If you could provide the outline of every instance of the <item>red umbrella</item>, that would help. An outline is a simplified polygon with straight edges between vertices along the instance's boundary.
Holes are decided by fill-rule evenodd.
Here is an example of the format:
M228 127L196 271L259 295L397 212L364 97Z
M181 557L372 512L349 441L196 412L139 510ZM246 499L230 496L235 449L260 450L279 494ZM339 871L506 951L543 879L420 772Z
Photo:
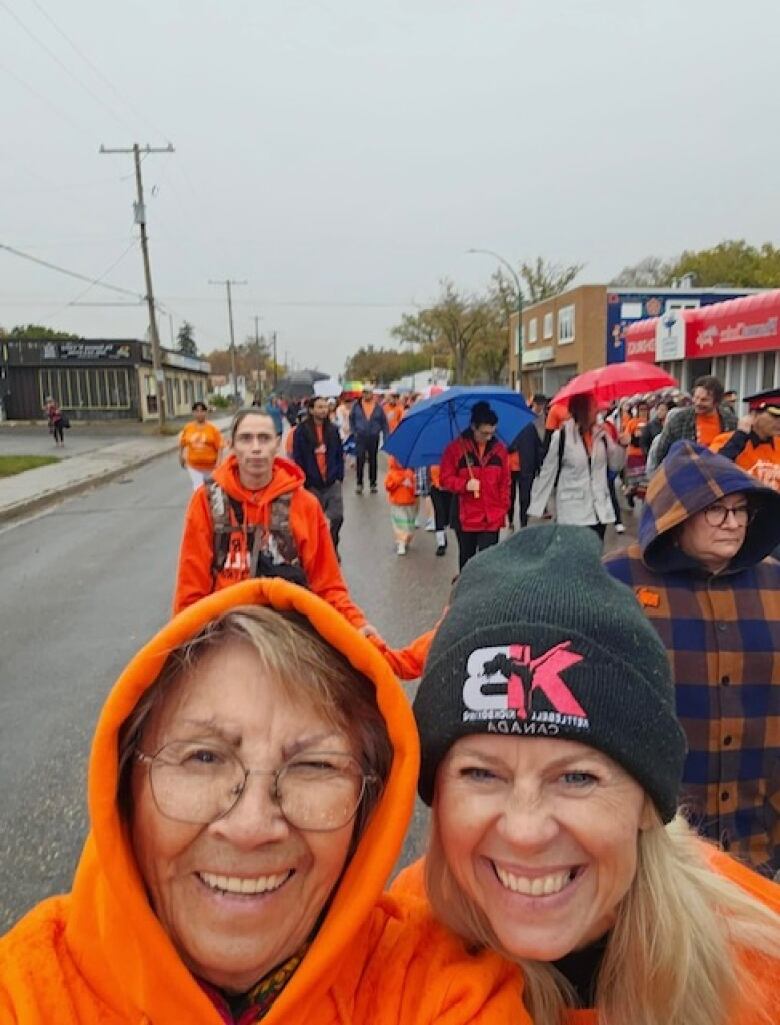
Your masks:
M566 403L576 395L593 395L598 403L605 403L640 392L652 391L672 386L676 388L678 381L659 367L639 361L627 361L622 363L617 363L585 372L575 377L558 392L553 399L553 403Z

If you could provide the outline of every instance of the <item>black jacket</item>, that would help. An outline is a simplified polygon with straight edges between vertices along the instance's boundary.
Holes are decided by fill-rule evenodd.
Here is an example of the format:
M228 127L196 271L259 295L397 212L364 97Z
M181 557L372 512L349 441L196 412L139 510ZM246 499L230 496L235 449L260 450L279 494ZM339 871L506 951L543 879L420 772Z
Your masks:
M327 469L325 481L320 472L315 452L317 445L317 436L313 419L310 415L297 426L293 440L293 458L305 475L305 486L309 489L322 489L337 481L343 480L344 468L343 449L338 429L329 419L323 423L323 438L326 448Z
M537 475L544 460L544 444L538 433L535 422L531 422L519 432L509 447L509 452L516 452L520 459L520 476L532 478Z

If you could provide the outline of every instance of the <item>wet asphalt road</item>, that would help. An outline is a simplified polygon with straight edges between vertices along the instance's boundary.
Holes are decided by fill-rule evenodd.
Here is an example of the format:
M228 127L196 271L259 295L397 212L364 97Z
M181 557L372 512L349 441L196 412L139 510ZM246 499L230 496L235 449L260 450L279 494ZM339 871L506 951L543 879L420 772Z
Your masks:
M168 617L183 512L190 493L188 480L173 455L163 457L124 478L67 501L29 522L0 528L0 624L0 933L41 898L68 889L86 829L85 800L86 765L91 735L104 697L124 664ZM448 592L456 557L435 558L433 535L420 532L407 559L395 557L385 495L355 497L351 483L345 490L346 520L342 545L343 569L355 599L390 643L401 646L435 623ZM409 840L405 860L412 858L424 842L424 821L420 811Z
M0 933L43 897L68 889L86 830L85 789L89 744L100 707L117 674L133 654L168 618L183 512L190 493L188 480L172 454L130 473L126 477L69 500L29 521L0 528L0 782ZM457 568L454 538L446 558L436 558L434 536L420 530L406 558L395 556L385 494L355 496L352 476L345 484L345 522L341 547L344 573L355 600L390 643L401 647L436 623ZM420 853L425 843L426 813L419 803L401 863L405 864Z

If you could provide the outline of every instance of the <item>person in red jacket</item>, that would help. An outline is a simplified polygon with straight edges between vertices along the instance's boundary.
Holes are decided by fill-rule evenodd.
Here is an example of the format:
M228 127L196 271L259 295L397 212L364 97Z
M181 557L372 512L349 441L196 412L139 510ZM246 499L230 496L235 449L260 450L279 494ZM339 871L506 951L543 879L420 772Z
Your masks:
M461 569L474 554L498 543L500 529L505 523L510 501L510 473L507 448L495 437L498 417L487 402L478 402L472 408L470 427L446 447L442 459L440 473L441 487L458 496L458 518L459 568Z
M328 523L316 497L304 489L304 474L295 463L276 455L278 442L273 422L268 414L253 409L240 411L233 420L230 437L233 454L214 471L211 481L195 491L186 512L173 607L176 613L214 591L255 576L278 576L307 587L339 611L352 625L366 633L375 633L360 609L353 603L341 574Z

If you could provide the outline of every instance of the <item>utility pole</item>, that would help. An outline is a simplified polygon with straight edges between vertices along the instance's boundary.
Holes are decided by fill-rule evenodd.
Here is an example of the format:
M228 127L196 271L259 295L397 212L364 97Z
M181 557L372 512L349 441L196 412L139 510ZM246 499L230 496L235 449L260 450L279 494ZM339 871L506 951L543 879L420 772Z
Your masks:
M275 329L272 334L273 348L273 379L274 391L276 391L278 383L277 345L277 334Z
M233 285L247 285L247 280L237 281L232 279L214 280L209 279L209 284L214 285L226 285L229 324L231 367L232 385L232 395L231 404L235 410L238 405L236 400L237 392L237 380L236 355L232 306L232 294L231 289Z
M260 394L260 399L262 402L263 382L261 375L262 370L261 343L259 333L259 320L262 318L258 315L254 315L255 339L255 352L257 364L257 375L258 387Z
M139 224L145 277L146 297L149 313L152 360L157 390L159 430L163 432L165 425L165 380L153 293L146 227L146 217L141 170L141 151L145 155L156 153L172 153L176 151L170 142L166 148L154 148L148 145L141 147L138 143L134 143L131 148L108 148L101 144L100 154L125 154L132 153L134 158L137 198L134 208L135 223Z

